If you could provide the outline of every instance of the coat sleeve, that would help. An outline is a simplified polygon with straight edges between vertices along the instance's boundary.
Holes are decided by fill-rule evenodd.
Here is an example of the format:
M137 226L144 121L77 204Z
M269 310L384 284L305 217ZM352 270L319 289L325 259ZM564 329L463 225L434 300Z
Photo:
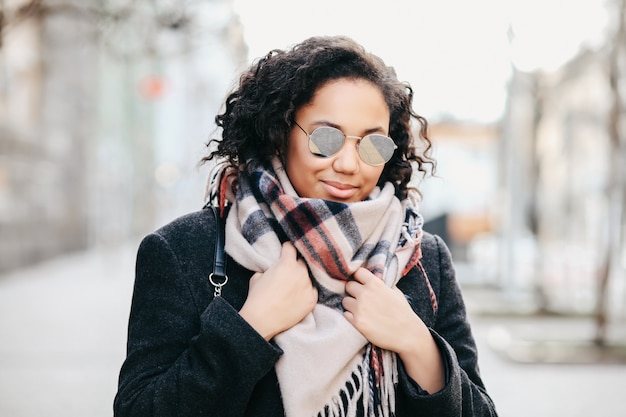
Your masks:
M436 251L428 261L429 265L425 270L434 272L433 275L439 275L438 308L434 325L430 330L433 337L438 345L445 363L446 373L446 386L438 393L428 394L409 378L404 369L400 368L400 378L402 389L407 398L407 404L410 411L405 415L436 415L442 417L493 417L497 416L494 404L486 391L480 376L477 359L477 349L466 314L465 305L456 278L449 250L440 237L434 236Z
M116 417L208 415L220 416L242 416L256 385L273 367L281 353L280 349L267 342L242 319L234 308L220 296L203 306L194 299L192 288L175 253L164 237L156 233L145 237L138 249L135 282L128 331L127 357L120 372L119 387L114 403L114 413Z

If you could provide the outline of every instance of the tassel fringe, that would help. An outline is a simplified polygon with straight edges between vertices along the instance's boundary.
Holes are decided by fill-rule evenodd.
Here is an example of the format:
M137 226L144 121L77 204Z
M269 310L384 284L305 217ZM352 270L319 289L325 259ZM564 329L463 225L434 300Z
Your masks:
M342 389L332 399L316 417L355 417L360 414L369 417L395 417L395 387L398 381L397 364L396 354L381 349L370 344L366 349L363 359L363 363L357 367Z

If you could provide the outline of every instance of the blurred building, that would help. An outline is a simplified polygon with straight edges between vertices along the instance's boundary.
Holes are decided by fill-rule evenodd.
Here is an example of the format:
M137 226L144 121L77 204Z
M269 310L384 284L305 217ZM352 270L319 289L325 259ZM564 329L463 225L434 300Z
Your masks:
M614 215L615 207L623 212L624 172L620 173L621 190L614 190L614 154L624 154L626 115L623 110L626 100L625 91L612 89L610 79L613 43L610 39L600 50L585 50L557 71L528 73L515 70L511 79L508 106L502 129L497 209L494 219L497 232L472 244L472 258L487 281L496 283L511 294L532 293L541 308L560 312L593 313L597 307L599 286L607 254L612 250L612 235L624 235L624 218L622 214ZM626 299L626 253L620 252L612 267L609 296L613 311L623 313ZM618 100L622 110L617 113L621 148L616 147L611 136L612 113ZM618 84L625 85L625 71L620 71ZM622 194L616 202L612 195L612 190ZM617 47L626 52L626 42Z
M0 42L0 271L30 264L57 254L99 245L117 243L151 230L166 219L201 206L203 188L196 166L204 153L204 144L217 134L213 119L238 70L246 62L246 50L231 0L213 0L178 2L126 1L81 2L77 0L3 0L2 5L2 28Z
M474 239L493 230L493 202L497 191L498 149L500 134L498 126L494 123L484 123L443 119L432 123L429 128L429 136L433 143L433 155L437 161L437 168L435 176L427 179L420 187L424 195L421 209L426 219L425 228L432 233L436 233L444 239L451 250L456 261L466 261L468 247Z

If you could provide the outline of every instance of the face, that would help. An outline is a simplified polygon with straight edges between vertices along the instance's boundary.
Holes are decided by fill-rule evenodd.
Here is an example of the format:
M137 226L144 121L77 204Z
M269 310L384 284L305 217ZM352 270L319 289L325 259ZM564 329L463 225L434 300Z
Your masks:
M298 126L294 126L290 134L286 162L286 172L296 191L301 197L322 199L343 202L352 202L361 201L368 197L375 187L385 166L371 166L362 161L357 150L358 139L346 138L340 151L328 157L319 157L309 151L309 138ZM309 135L317 127L328 126L341 130L345 135L361 137L375 133L389 136L390 112L381 92L375 85L363 80L341 79L328 82L318 89L311 102L296 111L295 120Z

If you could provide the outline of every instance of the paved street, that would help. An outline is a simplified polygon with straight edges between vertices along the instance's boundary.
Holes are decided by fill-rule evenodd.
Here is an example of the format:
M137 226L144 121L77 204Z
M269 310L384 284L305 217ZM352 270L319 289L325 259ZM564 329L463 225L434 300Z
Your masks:
M112 415L112 400L116 390L117 374L124 356L126 324L132 288L134 256L137 242L132 242L122 248L75 254L0 276L0 417L103 417ZM597 364L544 364L522 363L506 359L491 348L506 340L508 335L531 337L541 335L564 339L584 338L593 333L591 323L581 319L530 319L526 317L500 317L478 314L493 296L474 286L466 289L466 297L479 348L483 377L502 417L547 417L626 416L626 365L613 363Z
M496 404L500 417L577 417L608 416L617 417L626 416L626 397L624 393L626 386L626 362L617 363L612 361L593 363L588 352L574 353L574 360L582 363L521 362L529 359L530 355L524 354L513 360L503 354L499 354L492 348L498 340L515 335L522 340L555 340L561 342L556 346L576 347L575 341L586 341L593 333L593 325L587 321L574 319L542 318L544 319L483 317L473 316L472 321L479 349L481 372L488 389ZM549 349L545 361L555 355L548 355ZM471 295L467 297L471 301Z
M124 356L126 324L132 289L134 248L129 246L122 249L73 255L0 277L0 417L99 417L112 415L112 399L115 393L117 373Z

